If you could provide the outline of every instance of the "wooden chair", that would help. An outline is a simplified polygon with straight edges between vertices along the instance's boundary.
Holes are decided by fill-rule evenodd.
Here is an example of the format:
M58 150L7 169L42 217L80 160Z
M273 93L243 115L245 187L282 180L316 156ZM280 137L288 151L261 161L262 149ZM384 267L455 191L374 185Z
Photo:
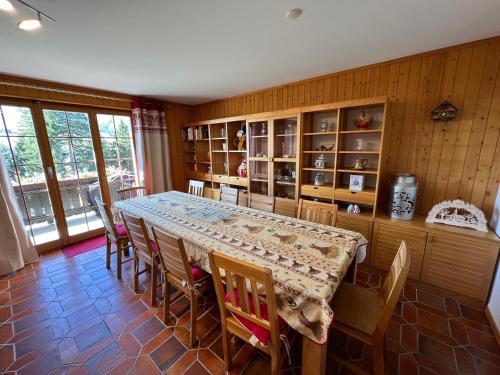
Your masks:
M203 181L191 180L189 181L188 194L199 196L201 197L203 196L204 188L204 183Z
M145 186L136 186L132 187L129 187L118 190L118 194L120 198L120 200L125 200L140 197L147 196L148 194L147 187Z
M100 216L104 224L106 240L106 268L110 269L111 257L112 254L116 254L117 272L117 277L120 281L122 277L122 264L131 261L132 258L125 261L122 260L124 253L128 253L129 247L129 240L126 228L123 224L115 224L113 220L113 216L109 207L98 198L97 197L96 202ZM111 252L112 243L115 243L116 247L115 251Z
M170 314L170 286L172 285L176 288L181 291L189 298L191 303L190 310L190 346L193 347L196 343L196 330L197 322L212 310L214 306L205 310L202 314L198 315L198 297L204 293L207 289L212 289L212 279L210 275L204 271L190 264L188 260L182 239L164 232L157 228L153 228L153 234L158 248L160 261L162 265L165 275L164 298L164 321L167 325Z
M158 283L157 281L159 262L157 255L157 247L155 243L150 240L144 219L126 213L122 211L121 213L123 221L127 229L130 241L134 250L134 273L133 288L135 293L138 293L138 279L140 275L150 269L151 271L151 306L156 306L156 295ZM149 266L139 271L139 261L141 260Z
M331 204L300 199L297 214L297 218L317 223L326 225L335 226L337 210L338 206L335 204Z
M238 203L238 198L239 190L235 188L231 188L226 186L221 186L220 189L220 200L226 202L231 203L237 205Z
M284 332L291 329L277 314L278 309L271 270L238 260L222 254L211 251L209 256L221 317L224 358L226 371L231 371L233 358L231 352L231 336L235 335L271 356L271 366L272 374L279 374L282 360L286 358L285 346L280 338L280 327ZM227 295L224 289L221 269L225 277ZM259 296L259 285L263 288Z
M260 194L250 193L248 199L248 207L269 212L274 212L275 206L275 201L274 197L270 197L265 195Z
M344 333L372 346L373 350L373 363L374 375L384 375L384 340L386 329L408 274L410 259L404 240L400 246L380 293L376 293L369 289L360 287L344 282L335 293L333 301L333 310L335 314L335 321L333 327ZM329 353L334 360L351 370L360 373L366 373L353 363L348 361L334 353Z

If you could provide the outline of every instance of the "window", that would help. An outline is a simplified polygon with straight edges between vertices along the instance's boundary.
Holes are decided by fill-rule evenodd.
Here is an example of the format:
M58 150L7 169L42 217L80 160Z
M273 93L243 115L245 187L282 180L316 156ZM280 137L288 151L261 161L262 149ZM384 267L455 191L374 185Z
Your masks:
M0 105L0 151L12 186L16 195L18 205L27 231L37 245L56 240L60 237L56 224L50 196L47 185L31 110L29 107L6 105Z
M98 114L97 119L102 147L106 173L111 200L112 202L119 200L118 191L122 188L133 186L137 184L137 179L134 150L130 117L117 115L103 114Z

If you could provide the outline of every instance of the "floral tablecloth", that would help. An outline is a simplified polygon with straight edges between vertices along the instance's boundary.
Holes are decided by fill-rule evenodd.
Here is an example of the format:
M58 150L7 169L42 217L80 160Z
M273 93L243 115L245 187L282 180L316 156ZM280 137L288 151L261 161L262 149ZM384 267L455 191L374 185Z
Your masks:
M230 255L235 258L270 268L273 273L280 316L294 329L318 343L326 343L328 335L328 329L333 319L334 314L329 304L332 297L360 247L366 247L367 241L361 234L334 227L318 224L187 194L174 191L114 203L118 209L143 218L149 224L183 238L189 258L205 271L211 272L207 254L210 249Z

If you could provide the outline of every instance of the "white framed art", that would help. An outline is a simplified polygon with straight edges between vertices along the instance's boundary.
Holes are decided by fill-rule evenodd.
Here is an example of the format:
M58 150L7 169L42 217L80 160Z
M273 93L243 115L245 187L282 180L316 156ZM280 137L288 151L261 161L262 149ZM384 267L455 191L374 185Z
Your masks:
M350 175L350 177L349 190L352 191L358 192L363 190L364 186L364 175Z

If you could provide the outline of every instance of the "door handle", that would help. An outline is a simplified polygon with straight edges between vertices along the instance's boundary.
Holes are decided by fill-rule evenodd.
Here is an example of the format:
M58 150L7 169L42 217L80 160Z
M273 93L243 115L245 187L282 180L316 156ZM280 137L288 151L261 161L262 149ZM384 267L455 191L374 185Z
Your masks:
M48 166L50 167L47 167L47 173L51 179L52 177L53 179L53 171L52 167Z

